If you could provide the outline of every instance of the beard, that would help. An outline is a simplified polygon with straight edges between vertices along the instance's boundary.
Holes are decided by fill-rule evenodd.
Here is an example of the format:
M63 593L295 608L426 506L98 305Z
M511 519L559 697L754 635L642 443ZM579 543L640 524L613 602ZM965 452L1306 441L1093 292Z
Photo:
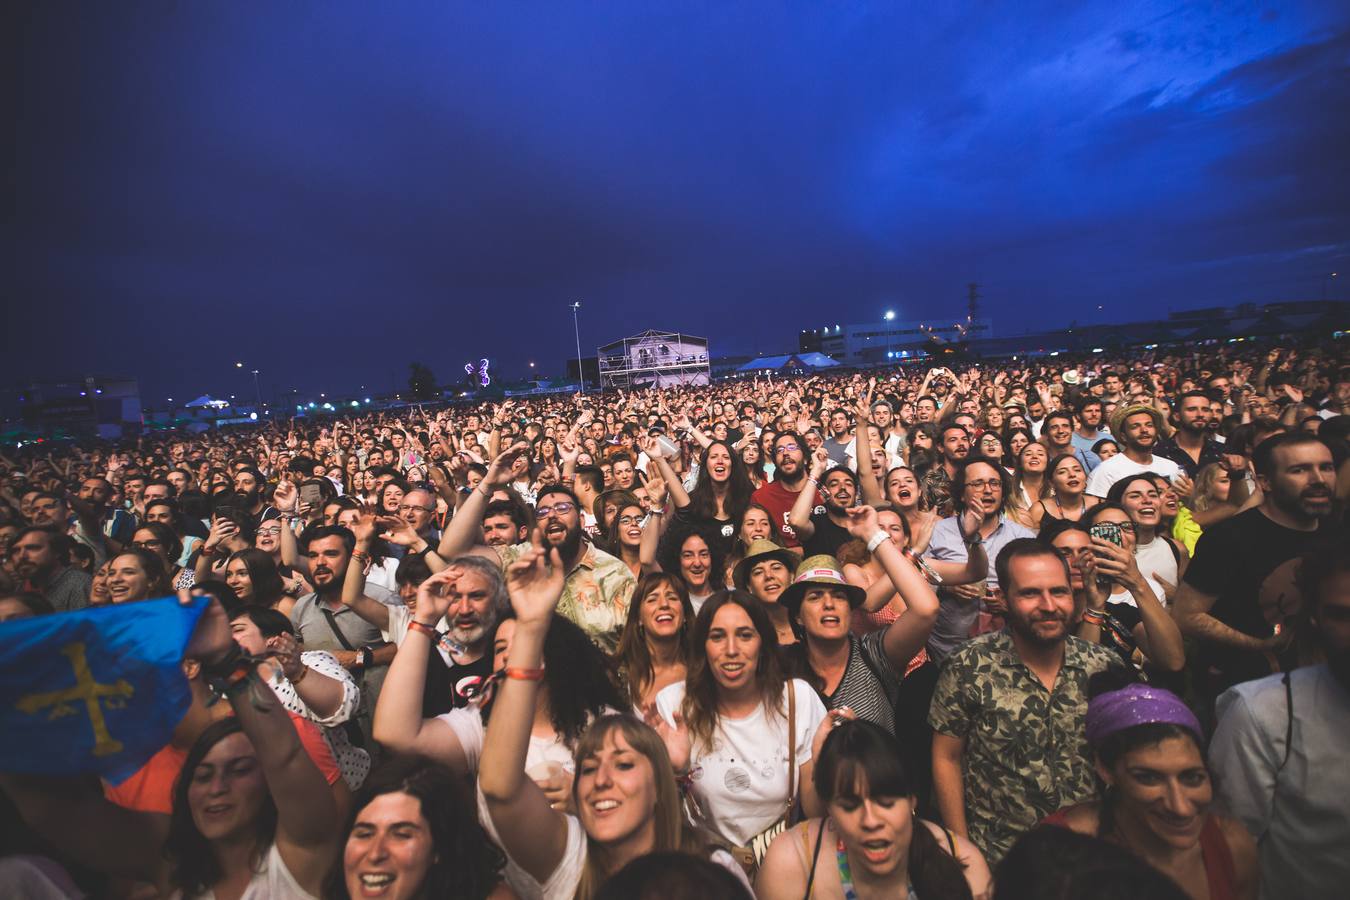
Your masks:
M1331 513L1334 496L1329 486L1324 486L1306 488L1297 495L1291 495L1281 490L1272 490L1270 496L1273 504L1287 514L1302 519L1312 519L1324 517Z
M1068 634L1067 620L1063 616L1057 615L1047 616L1037 615L1024 619L1009 613L1007 620L1009 627L1020 637L1029 643L1044 647L1052 646L1063 642ZM1039 631L1033 626L1045 622L1057 622L1061 626L1057 634L1050 637Z
M583 533L579 523L574 527L569 527L561 537L555 537L546 533L544 537L547 544L557 548L562 559L565 564L577 557L583 537Z

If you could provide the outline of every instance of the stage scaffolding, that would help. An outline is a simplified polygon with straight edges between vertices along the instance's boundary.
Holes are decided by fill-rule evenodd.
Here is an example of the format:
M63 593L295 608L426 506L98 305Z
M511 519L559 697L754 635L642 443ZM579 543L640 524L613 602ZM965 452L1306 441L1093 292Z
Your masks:
M689 385L707 385L710 381L708 342L706 338L665 331L647 330L637 335L607 344L597 349L601 387L628 390Z

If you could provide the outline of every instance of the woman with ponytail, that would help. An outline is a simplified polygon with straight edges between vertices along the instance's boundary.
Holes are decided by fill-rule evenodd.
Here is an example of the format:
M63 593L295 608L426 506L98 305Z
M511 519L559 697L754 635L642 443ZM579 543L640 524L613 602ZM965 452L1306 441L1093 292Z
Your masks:
M771 846L756 879L757 900L832 900L856 897L916 897L928 900L989 897L991 874L979 850L972 843L916 816L913 786L902 765L902 751L895 737L877 725L857 719L838 723L823 743L812 775L816 791L827 812L824 818L808 820L780 835Z

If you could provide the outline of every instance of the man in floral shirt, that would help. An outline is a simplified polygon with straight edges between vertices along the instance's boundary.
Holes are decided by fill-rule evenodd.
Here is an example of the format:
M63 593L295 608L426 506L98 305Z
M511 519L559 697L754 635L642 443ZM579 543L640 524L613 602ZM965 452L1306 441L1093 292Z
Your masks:
M968 641L950 655L943 666L930 708L929 721L934 729L933 770L935 796L946 825L979 846L991 864L998 862L1020 834L1059 808L1095 796L1092 762L1084 734L1088 677L1122 662L1113 652L1070 635L1073 601L1068 565L1054 549L1033 538L1012 540L997 556L997 579L1006 599L1008 628Z

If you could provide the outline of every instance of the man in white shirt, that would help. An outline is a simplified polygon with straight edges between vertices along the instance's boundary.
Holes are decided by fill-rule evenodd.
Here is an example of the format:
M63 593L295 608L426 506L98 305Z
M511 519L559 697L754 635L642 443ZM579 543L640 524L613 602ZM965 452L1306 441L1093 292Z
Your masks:
M1312 609L1308 619L1325 651L1327 662L1239 684L1218 697L1219 722L1208 754L1218 793L1228 811L1240 818L1259 844L1262 898L1343 896L1350 879L1350 815L1346 814L1350 790L1350 769L1344 765L1346 747L1350 747L1350 548L1343 539L1304 556L1298 578L1300 592Z
M1121 447L1121 452L1097 466L1092 472L1087 487L1087 493L1104 499L1114 483L1127 475L1152 472L1171 480L1180 472L1179 464L1160 456L1155 456L1152 451L1157 444L1164 425L1162 414L1150 405L1135 404L1120 408L1112 415L1111 432Z

